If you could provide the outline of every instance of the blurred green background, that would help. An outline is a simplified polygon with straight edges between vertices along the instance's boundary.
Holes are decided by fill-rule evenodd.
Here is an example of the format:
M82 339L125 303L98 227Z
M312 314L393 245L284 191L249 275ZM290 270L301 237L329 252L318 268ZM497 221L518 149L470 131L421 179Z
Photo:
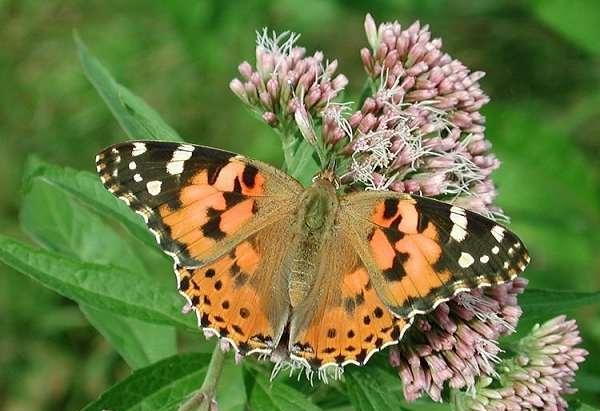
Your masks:
M340 62L340 70L351 79L346 96L355 99L364 77L357 50L366 45L362 25L365 13L370 11L378 21L398 19L404 25L418 19L431 25L434 36L443 37L445 50L474 69L488 72L481 85L493 100L484 110L488 120L488 136L504 166L494 175L500 191L499 202L532 251L533 263L527 274L533 287L600 291L600 17L600 2L593 0L502 1L492 0L381 0L376 2L299 0L227 2L217 1L66 0L62 1L0 0L0 232L23 238L18 225L21 177L26 158L32 154L54 163L92 171L94 154L106 145L124 139L124 133L82 73L72 38L74 28L118 80L145 100L188 141L221 147L279 164L282 158L277 140L267 127L251 117L227 87L241 60L254 61L254 31L264 26L303 33L300 42L311 51L319 49ZM0 265L0 409L9 411L78 409L129 372L125 364L82 315L77 305ZM581 323L586 348L592 352L577 379L581 398L592 404L600 404L600 314L596 306L570 313Z

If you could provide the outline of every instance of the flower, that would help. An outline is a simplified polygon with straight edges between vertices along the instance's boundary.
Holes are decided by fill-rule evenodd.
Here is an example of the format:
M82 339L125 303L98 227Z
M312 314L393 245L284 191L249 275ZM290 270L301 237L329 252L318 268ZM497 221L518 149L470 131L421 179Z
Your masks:
M413 327L408 331L399 345L392 347L389 352L390 364L396 368L403 383L404 395L407 400L415 400L426 392L433 400L440 401L443 387L446 382L453 389L473 387L477 378L481 375L495 375L494 365L499 361L500 348L497 343L498 337L513 333L522 311L517 303L517 295L522 293L527 284L527 280L518 276L515 280L502 285L460 293L453 299L440 305L431 313L416 317Z
M513 357L502 361L496 368L498 372L496 380L486 377L480 379L471 393L465 393L457 397L458 409L471 410L514 410L527 409L566 410L569 406L562 396L576 392L571 386L579 364L583 362L588 353L585 349L576 346L582 341L575 320L568 320L562 315L535 327L527 336L520 340L515 350L517 354Z
M352 131L344 130L349 137L345 152L352 158L344 176L345 182L356 187L376 190L387 189L435 197L492 217L503 217L500 209L492 204L497 194L489 175L501 164L490 151L491 144L485 137L485 119L478 111L490 100L481 90L478 82L483 76L484 72L472 72L464 65L441 50L441 39L432 39L428 26L421 26L418 21L404 30L398 22L381 24L377 27L372 17L368 14L364 24L370 48L361 49L362 61L373 85L378 85L371 96L365 99L360 109L347 119Z
M256 63L254 68L245 60L238 68L242 79L235 78L230 83L230 89L246 104L259 114L265 122L273 127L285 126L294 121L294 113L301 107L314 117L319 115L321 111L349 82L343 74L335 75L337 67L337 60L327 61L322 52L318 51L311 56L306 56L306 50L295 45L300 35L287 31L281 34L271 33L265 28L262 32L257 32Z

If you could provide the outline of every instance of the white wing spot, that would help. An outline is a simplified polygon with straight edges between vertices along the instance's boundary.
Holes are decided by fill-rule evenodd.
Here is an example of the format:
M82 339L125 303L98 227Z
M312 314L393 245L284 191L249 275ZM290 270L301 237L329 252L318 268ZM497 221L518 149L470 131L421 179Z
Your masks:
M191 152L195 150L195 147L193 145L187 144L183 144L178 147L179 150L183 150Z
M133 161L131 161L128 166L130 170L135 170L137 166L135 162Z
M492 253L494 254L498 254L500 250L498 246L494 246L492 249Z
M450 210L451 213L462 215L466 215L465 212L465 210L459 207L453 206L452 206Z
M491 233L494 237L499 243L503 241L505 230L503 227L496 225L491 229Z
M451 237L452 238L458 242L459 242L463 241L466 237L467 235L467 231L463 228L457 224L453 224L450 235Z
M119 169L115 168L112 173L113 178L114 177L117 177L118 175L118 170Z
M482 255L480 258L480 262L485 264L489 262L489 256L487 255Z
M450 219L453 223L453 225L450 234L451 238L459 242L463 241L466 237L467 233L466 229L468 224L464 209L458 207L452 206L450 210Z
M472 256L468 253L464 252L462 252L460 257L458 261L459 265L463 268L467 268L473 264L474 260Z
M508 269L509 267L509 262L507 261L505 261L503 265L504 270L505 269Z
M508 254L509 256L513 256L514 254L514 248L512 247L511 246L508 250Z
M154 196L158 195L161 191L161 187L162 183L163 182L154 180L147 183L146 185L148 193Z
M184 168L184 162L191 158L194 147L187 145L183 145L179 147L179 149L174 151L172 159L168 162L166 168L168 173L172 175L181 174ZM191 147L191 151L187 149Z
M143 179L139 173L136 173L133 177L134 181L137 182L141 182Z
M514 244L514 248L517 249L519 249L521 246L522 245L518 242Z
M147 148L145 144L144 143L136 142L137 143L133 143L134 147L132 151L132 156L138 156L142 154L147 151Z

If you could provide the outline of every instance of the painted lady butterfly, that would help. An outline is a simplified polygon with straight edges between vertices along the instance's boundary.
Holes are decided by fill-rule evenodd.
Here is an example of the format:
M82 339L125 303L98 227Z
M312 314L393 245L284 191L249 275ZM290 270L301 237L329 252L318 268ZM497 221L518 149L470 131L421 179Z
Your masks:
M260 353L270 354L283 349L292 360L319 371L330 365L365 364L373 353L399 341L417 314L426 313L458 293L511 280L524 270L530 259L524 245L512 232L479 214L428 198L385 191L342 194L337 192L331 173L322 172L308 188L272 166L231 153L207 147L166 142L134 141L115 145L98 154L96 160L98 173L105 187L143 217L163 251L174 258L178 289L196 312L200 327L230 341L241 354Z

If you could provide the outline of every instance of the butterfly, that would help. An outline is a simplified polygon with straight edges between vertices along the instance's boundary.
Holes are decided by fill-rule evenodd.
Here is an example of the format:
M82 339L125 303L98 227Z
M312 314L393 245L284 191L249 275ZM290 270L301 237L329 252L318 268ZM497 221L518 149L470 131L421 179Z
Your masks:
M230 342L240 354L262 353L270 356L282 350L290 360L320 372L329 366L364 365L371 355L389 345L398 343L417 315L427 313L459 293L503 283L514 278L526 268L530 258L521 240L507 229L482 215L430 198L386 191L339 192L333 172L326 170L317 175L307 188L284 172L268 164L233 153L203 146L157 141L131 141L113 145L96 156L97 171L104 186L142 217L163 251L173 258L178 288L197 315L199 327Z

